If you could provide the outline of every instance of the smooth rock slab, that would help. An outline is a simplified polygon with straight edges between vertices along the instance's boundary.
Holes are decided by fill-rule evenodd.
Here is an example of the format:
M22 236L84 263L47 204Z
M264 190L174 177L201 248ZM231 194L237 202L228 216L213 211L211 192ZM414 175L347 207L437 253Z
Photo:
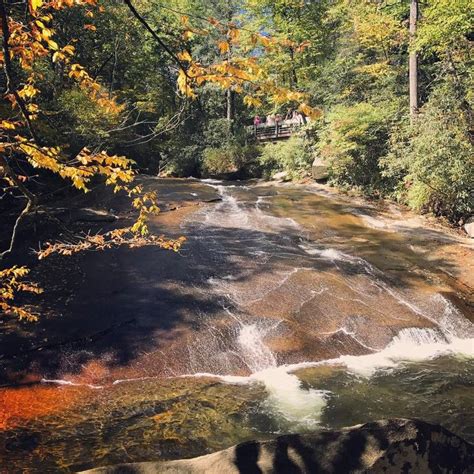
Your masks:
M99 474L159 473L164 474L205 474L316 473L417 473L472 473L474 468L474 446L438 425L434 425L416 420L394 419L374 422L343 429L339 431L324 431L312 434L282 436L270 441L251 441L212 454L185 460L135 463L99 468L83 472Z

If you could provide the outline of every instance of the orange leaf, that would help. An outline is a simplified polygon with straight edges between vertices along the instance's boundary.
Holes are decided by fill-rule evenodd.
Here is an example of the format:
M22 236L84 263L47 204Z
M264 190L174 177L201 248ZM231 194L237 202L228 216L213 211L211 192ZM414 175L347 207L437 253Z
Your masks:
M218 43L218 47L222 55L230 51L230 47L228 42L226 41L221 41Z

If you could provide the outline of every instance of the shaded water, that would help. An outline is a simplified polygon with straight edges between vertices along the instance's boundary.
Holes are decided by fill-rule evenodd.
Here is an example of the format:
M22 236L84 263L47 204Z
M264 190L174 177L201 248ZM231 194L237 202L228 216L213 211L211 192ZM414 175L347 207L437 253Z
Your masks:
M473 389L474 326L469 318L472 299L457 273L456 261L446 257L446 249L462 246L454 237L426 229L403 227L403 216L390 220L371 215L371 209L300 188L211 183L179 185L181 195L192 185L193 194L214 191L222 201L199 208L174 224L189 240L181 256L138 250L132 257L126 252L114 254L118 282L125 267L136 286L120 297L121 304L132 298L138 305L135 324L115 329L110 338L48 354L59 362L35 369L43 378L42 384L1 390L0 458L8 471L78 470L111 463L195 456L249 439L272 436L278 433L338 427L386 417L415 417L439 423L470 440L474 440ZM176 195L176 186L156 183L161 196ZM107 294L111 306L118 297ZM84 271L96 262L85 262Z

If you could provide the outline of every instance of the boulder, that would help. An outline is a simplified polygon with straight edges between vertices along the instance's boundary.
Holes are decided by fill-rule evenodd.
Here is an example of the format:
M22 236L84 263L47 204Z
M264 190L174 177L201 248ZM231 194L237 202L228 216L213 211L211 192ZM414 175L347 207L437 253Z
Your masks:
M312 165L312 176L314 180L324 180L328 178L328 167L324 160L323 161L320 157L316 157L313 162Z
M463 227L465 231L469 237L474 238L474 216L470 216L472 217L469 217Z
M289 181L290 179L287 172L285 171L275 173L272 177L272 179L276 181Z
M374 422L334 431L322 431L312 434L296 434L281 436L273 440L248 442L211 454L191 459L172 461L133 463L99 468L84 472L91 474L113 474L126 473L195 474L312 473L394 473L471 473L474 465L474 446L440 426L417 420L393 419Z

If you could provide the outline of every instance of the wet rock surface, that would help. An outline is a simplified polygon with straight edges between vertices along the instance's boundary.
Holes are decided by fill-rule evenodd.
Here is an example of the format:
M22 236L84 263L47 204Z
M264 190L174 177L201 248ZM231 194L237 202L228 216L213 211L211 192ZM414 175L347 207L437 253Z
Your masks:
M0 455L14 472L25 470L33 473L88 469L98 465L183 458L206 454L251 439L266 439L280 433L306 433L391 417L417 417L442 425L470 441L474 440L473 303L473 242L428 224L399 208L381 207L333 194L328 188L290 184L147 179L144 185L157 191L162 212L151 224L155 233L188 238L179 254L155 248L124 248L40 261L31 272L48 288L40 300L41 320L33 326L3 319L0 340ZM104 194L99 209L112 209L118 221L96 223L103 230L132 221L126 203ZM77 209L91 207L91 203L80 201Z
M468 443L442 427L415 420L394 419L374 422L337 431L329 431L312 434L280 436L273 440L259 442L253 441L241 444L216 453L192 459L167 462L148 462L105 467L84 471L89 474L142 473L180 474L263 473L398 473L471 473L474 465L474 446Z

